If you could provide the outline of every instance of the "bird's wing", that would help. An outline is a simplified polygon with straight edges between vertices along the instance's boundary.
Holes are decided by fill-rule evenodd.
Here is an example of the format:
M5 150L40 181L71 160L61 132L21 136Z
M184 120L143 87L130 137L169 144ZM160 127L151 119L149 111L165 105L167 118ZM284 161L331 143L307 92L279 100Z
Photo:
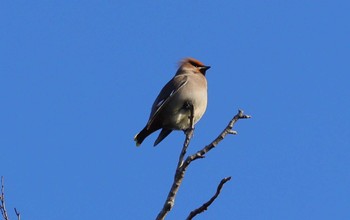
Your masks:
M179 75L174 78L167 83L163 88L156 99L152 107L152 111L151 112L149 122L148 120L147 127L149 128L154 120L165 105L171 98L173 96L185 85L186 85L188 81L188 77Z

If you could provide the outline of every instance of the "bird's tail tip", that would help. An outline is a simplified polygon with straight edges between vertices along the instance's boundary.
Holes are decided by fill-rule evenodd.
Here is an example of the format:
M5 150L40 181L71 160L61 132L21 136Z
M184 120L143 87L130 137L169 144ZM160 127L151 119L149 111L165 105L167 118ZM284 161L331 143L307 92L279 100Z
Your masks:
M136 143L136 147L139 147L141 144L141 142L139 142L138 137L139 133L138 133L134 136L134 140Z

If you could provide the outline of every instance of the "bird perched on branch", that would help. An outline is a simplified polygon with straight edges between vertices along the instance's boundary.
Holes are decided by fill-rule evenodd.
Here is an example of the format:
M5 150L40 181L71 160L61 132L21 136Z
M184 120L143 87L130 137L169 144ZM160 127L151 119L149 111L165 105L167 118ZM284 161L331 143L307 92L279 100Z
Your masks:
M193 125L198 122L205 112L207 105L207 81L205 76L206 72L210 67L205 65L201 62L193 58L186 58L180 62L180 65L174 77L162 88L152 107L149 119L146 125L134 138L138 147L141 144L147 136L160 129L162 129L154 144L155 147L158 144L174 130L181 130L185 131L191 127L191 120L190 122L191 111L188 105L192 105L193 109Z

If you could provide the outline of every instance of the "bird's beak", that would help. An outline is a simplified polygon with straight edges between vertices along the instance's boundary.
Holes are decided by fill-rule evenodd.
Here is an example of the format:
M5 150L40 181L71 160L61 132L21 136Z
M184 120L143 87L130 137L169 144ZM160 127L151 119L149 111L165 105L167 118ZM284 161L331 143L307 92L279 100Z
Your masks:
M202 66L204 67L200 67L201 72L202 71L205 71L211 68L211 66Z
M206 70L210 69L212 67L210 66L203 66L199 68L200 72L204 75L206 74Z

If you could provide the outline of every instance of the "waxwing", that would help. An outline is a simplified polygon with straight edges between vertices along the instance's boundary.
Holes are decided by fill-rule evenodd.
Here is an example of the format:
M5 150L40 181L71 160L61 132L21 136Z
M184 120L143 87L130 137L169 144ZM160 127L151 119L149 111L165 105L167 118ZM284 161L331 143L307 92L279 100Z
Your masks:
M181 61L178 69L175 75L161 90L152 107L149 119L146 125L134 138L138 147L141 144L147 136L160 129L162 129L154 144L155 147L158 144L174 130L181 130L185 131L190 128L190 110L188 107L188 103L192 103L194 112L193 118L194 124L198 122L205 112L207 105L207 81L205 76L206 72L210 67L205 65L201 62L193 58L186 58Z

